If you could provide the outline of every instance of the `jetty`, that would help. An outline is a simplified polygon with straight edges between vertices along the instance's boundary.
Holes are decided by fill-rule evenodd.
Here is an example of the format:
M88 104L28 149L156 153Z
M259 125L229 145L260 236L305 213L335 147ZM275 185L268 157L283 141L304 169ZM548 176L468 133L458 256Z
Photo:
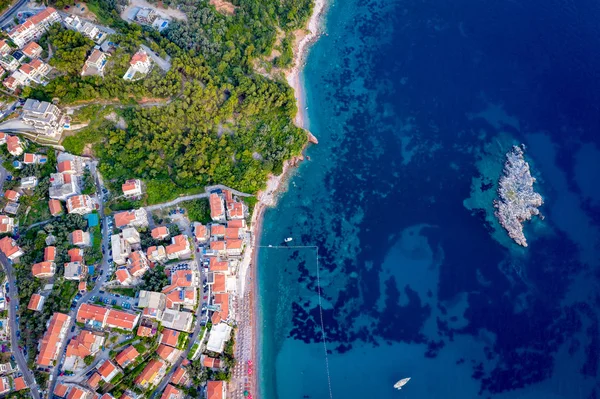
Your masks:
M495 215L508 234L516 243L525 247L528 246L523 230L523 223L530 220L534 215L543 218L538 208L543 204L543 199L541 195L534 190L533 185L537 180L531 175L529 164L524 160L524 153L525 145L513 146L511 150L506 155L507 160L504 165L503 174L499 179L498 188L498 199L494 200Z

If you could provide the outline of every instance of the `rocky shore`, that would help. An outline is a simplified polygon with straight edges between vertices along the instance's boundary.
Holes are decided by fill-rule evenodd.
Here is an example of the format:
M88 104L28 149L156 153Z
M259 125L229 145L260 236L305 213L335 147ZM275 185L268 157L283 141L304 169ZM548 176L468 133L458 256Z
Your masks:
M499 198L494 201L494 205L496 209L495 214L501 225L505 228L509 235L516 243L525 247L528 245L523 231L523 223L528 220L537 215L543 218L538 208L543 204L542 196L533 190L533 185L536 179L531 175L529 165L524 158L524 145L519 146L513 146L512 150L506 154L507 159L504 166L503 175L499 180L498 189L498 194Z

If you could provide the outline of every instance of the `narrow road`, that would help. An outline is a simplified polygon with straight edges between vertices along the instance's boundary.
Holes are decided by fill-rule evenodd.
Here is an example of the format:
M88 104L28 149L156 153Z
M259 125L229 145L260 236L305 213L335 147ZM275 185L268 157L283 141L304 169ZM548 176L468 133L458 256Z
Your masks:
M218 190L228 190L237 196L242 197L251 197L254 195L245 193L239 191L228 187L224 185L205 186L205 192L198 194L183 196L171 201L164 203L149 206L144 209L149 212L160 209L171 207L179 204L183 202L204 198L209 198L211 191Z
M35 399L40 399L40 395L37 384L24 356L19 347L19 341L16 334L19 328L16 322L17 309L16 309L19 303L18 288L14 275L11 261L5 257L3 253L0 252L0 261L7 275L9 286L9 291L6 296L10 299L9 308L9 318L10 338L12 351L17 364L27 384L30 388L32 397Z
M0 16L0 26L4 25L5 23L9 21L20 8L24 5L28 3L28 0L20 0L13 6L7 10L4 14Z
M166 387L175 371L179 369L184 359L186 359L193 345L196 341L201 331L202 301L203 303L202 294L200 294L195 315L195 325L194 329L190 335L186 346L179 358L173 365L168 373L163 378L150 397L150 399L155 399L157 395L161 394ZM195 241L193 241L193 250L196 255L194 262L190 262L196 265L199 280L200 288L202 288L202 270L201 261L197 249L197 245ZM193 236L191 224L189 230L183 233Z
M70 311L71 320L68 326L68 335L63 341L57 358L55 364L57 365L52 371L50 378L49 395L54 391L55 385L62 365L62 361L67 343L76 334L70 331L75 322L77 312L81 304L85 303L93 296L97 296L105 283L108 276L107 272L109 251L108 247L109 239L109 234L107 220L104 216L104 207L102 195L102 185L96 169L97 165L97 161L93 161L90 165L90 169L91 173L95 178L98 202L99 206L98 210L102 221L102 246L104 253L101 265L99 270L104 270L104 273L98 277L93 289L82 296L77 303L75 309Z

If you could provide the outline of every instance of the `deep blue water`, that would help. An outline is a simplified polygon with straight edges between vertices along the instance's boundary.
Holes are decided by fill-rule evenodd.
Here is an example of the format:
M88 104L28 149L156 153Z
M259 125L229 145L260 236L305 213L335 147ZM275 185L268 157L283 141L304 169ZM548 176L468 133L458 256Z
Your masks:
M321 143L308 149L309 158L290 177L288 190L265 216L262 245L279 245L290 235L294 245L307 248L261 248L259 262L261 337L260 379L262 399L329 398L600 398L600 335L599 331L600 279L600 3L589 1L530 0L526 1L343 0L332 3L326 18L326 33L311 50L304 75L310 127ZM518 142L527 144L526 156L538 181L535 188L544 196L543 219L527 223L528 249L514 245L494 219L492 203L505 152ZM402 377L413 377L401 392L393 389L393 384ZM327 357L322 339L321 316L326 339Z

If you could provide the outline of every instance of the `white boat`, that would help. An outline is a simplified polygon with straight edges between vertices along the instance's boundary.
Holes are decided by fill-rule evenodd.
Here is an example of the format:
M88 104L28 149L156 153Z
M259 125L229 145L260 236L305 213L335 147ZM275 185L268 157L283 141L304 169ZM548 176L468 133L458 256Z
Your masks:
M286 243L293 241L292 240L294 239L291 237L289 237L284 240Z
M404 378L398 381L394 386L395 389L401 390L403 386L407 384L411 378L409 376L408 378Z

